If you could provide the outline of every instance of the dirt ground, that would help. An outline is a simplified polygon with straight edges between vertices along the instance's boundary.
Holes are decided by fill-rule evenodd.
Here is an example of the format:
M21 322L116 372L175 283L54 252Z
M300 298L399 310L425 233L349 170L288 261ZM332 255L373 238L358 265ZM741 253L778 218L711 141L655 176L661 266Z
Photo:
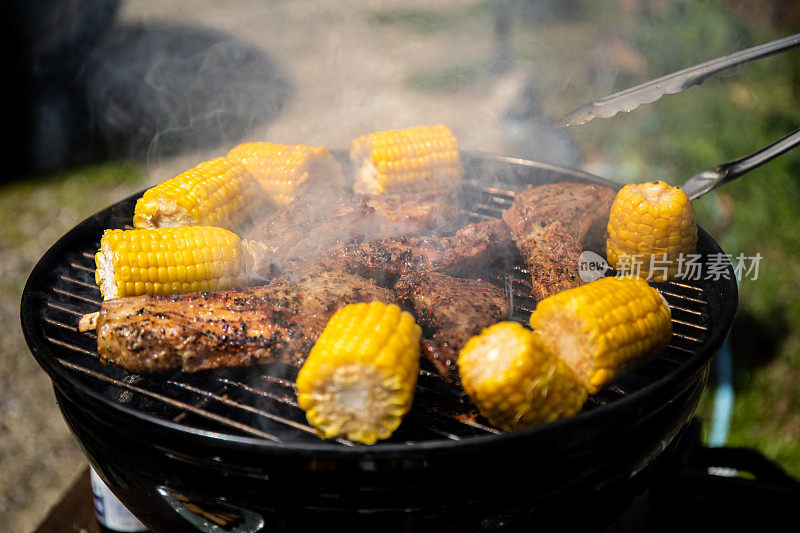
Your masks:
M473 83L448 86L423 91L408 81L417 73L435 71L452 64L489 64L494 36L490 9L476 14L476 3L450 0L431 6L429 2L401 0L379 2L349 1L328 2L317 0L265 2L259 0L168 2L153 0L128 0L119 5L118 25L169 26L211 29L260 49L280 67L291 88L290 98L273 120L257 127L249 139L324 145L332 149L346 149L353 138L368 131L442 122L453 129L465 150L513 153L502 116L520 91L526 76L513 70L501 77L479 76ZM15 355L2 362L4 394L0 395L0 462L0 531L32 531L87 463L58 411L49 381L28 352L18 327L9 330L6 341ZM1 269L16 275L19 290L35 262L58 235L42 230L42 222L31 221L31 234L20 236L31 243L25 256L4 259ZM154 183L229 148L221 145L215 150L148 162L148 174ZM418 7L439 14L437 31L414 28L414 22L397 24L381 22L396 13ZM18 324L18 301L3 303L0 316L4 324ZM65 228L78 222L62 212ZM119 199L128 192L120 188Z

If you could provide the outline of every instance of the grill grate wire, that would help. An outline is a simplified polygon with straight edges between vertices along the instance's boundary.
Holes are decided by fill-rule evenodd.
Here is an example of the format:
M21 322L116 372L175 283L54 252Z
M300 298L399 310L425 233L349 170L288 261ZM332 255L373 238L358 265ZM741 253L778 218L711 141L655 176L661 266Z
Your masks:
M80 316L98 310L103 299L94 281L94 250L85 250L64 258L64 270L56 276L44 312L44 336L59 355L57 361L77 378L112 400L162 419L197 429L250 436L276 442L320 441L297 404L294 380L299 368L285 365L214 370L190 374L175 372L165 376L139 376L101 363L96 353L96 333L77 333L77 323ZM589 399L583 410L596 409L639 390L678 367L695 354L707 335L707 307L701 287L685 281L653 284L667 300L673 315L673 337L668 347L655 361L625 376ZM410 444L445 439L456 441L475 436L501 433L478 415L464 393L447 384L438 374L422 368L412 409L389 442ZM493 273L493 279L508 290L513 303L512 319L525 323L536 304L531 298L527 270L518 258L509 268ZM468 183L464 188L473 201L469 210L461 210L469 223L498 217L513 202L513 191ZM345 439L336 439L337 444L348 446L355 444Z

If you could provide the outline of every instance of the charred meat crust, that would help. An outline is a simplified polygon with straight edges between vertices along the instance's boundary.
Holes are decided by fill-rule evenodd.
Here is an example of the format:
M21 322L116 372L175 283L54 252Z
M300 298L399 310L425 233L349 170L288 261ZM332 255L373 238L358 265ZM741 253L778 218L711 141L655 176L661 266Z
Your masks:
M277 362L301 363L333 313L346 304L377 300L389 303L399 303L392 292L378 287L368 280L347 274L327 272L290 282L284 278L277 278L267 285L240 290L114 299L103 302L98 321L98 353L105 363L118 365L132 372L160 372L178 368L186 372L215 368Z
M291 275L302 275L317 271L345 271L375 280L380 286L392 287L403 274L425 271L440 271L459 276L470 275L483 270L489 265L510 255L513 251L513 234L502 219L495 219L465 226L451 236L404 237L346 245L325 252L307 255L289 262L285 271Z
M503 219L512 230L518 248L531 273L532 287L531 296L538 301L551 295L583 284L578 275L578 262L582 250L603 251L604 232L612 203L616 193L612 188L594 184L561 182L536 187L530 186L516 193L514 203L503 215Z
M471 337L490 325L508 318L512 312L508 294L491 284L479 279L456 278L439 272L417 272L401 276L394 289L398 298L414 311L419 323L433 333L432 339L423 343L423 353L443 376L452 380L457 379L456 362L458 352Z
M423 339L421 342L421 353L434 367L436 371L452 385L460 386L460 381L458 378L458 370L457 366L458 352L446 343L437 341L432 339Z
M467 225L449 237L435 236L390 239L344 246L327 252L307 255L289 262L285 274L290 277L307 275L311 272L343 271L371 279L381 286L394 287L396 294L416 315L419 322L433 333L433 338L422 340L422 353L445 378L457 383L456 361L458 352L468 338L490 324L509 316L511 310L508 296L497 288L481 280L457 278L449 275L473 275L494 263L510 257L515 252L512 232L501 218Z

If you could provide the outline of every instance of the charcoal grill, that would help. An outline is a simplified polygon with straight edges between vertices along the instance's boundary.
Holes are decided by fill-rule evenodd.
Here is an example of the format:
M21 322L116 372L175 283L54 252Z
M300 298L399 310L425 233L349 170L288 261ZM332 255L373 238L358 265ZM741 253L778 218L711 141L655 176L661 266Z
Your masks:
M490 530L506 527L533 515L541 525L549 517L564 525L588 519L592 502L606 502L601 495L630 489L687 424L705 386L710 362L730 328L738 299L732 266L716 278L654 284L671 306L674 333L670 344L657 359L611 384L589 400L580 414L570 418L525 430L503 433L487 425L467 399L429 369L422 368L412 410L391 439L369 447L344 440L320 441L296 404L294 381L298 368L282 365L146 376L103 365L97 357L95 335L77 333L78 317L98 309L102 299L94 280L94 257L103 228L128 227L138 193L93 215L65 235L37 263L24 289L21 307L22 327L31 352L53 381L56 398L65 419L95 469L128 508L153 530L251 531L306 530L324 524L327 529L351 530L380 523L382 529ZM460 193L462 212L469 223L499 216L513 202L513 191L525 186L567 180L615 185L582 171L513 158L474 153L462 155L468 173ZM516 319L524 323L536 304L530 299L527 272L519 258L486 274L508 288ZM697 248L706 263L709 255L723 252L701 228ZM585 509L580 513L562 513L568 507Z

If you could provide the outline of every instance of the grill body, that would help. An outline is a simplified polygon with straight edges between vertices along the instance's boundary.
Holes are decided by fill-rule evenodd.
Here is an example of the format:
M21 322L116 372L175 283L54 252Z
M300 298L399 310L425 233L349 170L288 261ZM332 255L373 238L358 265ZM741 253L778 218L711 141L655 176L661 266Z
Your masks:
M203 372L194 375L138 376L98 363L93 339L73 331L78 315L98 309L100 298L91 278L91 258L103 229L129 222L134 196L85 220L53 246L35 268L24 291L21 310L23 329L33 355L52 379L62 413L93 466L124 504L153 530L260 530L367 529L379 523L381 529L488 530L505 528L525 520L579 525L584 519L596 528L601 511L614 512L606 503L630 492L657 465L656 458L674 442L694 411L706 381L710 361L723 342L735 313L737 294L732 268L720 279L656 285L673 308L673 341L659 358L600 392L574 417L538 427L501 434L470 416L471 406L431 373L423 371L413 410L391 441L370 447L320 441L310 432L292 399L292 369L273 368ZM468 175L461 199L468 222L498 216L513 200L508 193L525 185L567 180L607 183L580 171L515 159L477 154L464 154ZM525 298L525 271L515 262L502 274L514 296L515 318L523 321L534 305ZM702 229L697 250L705 256L722 252Z

